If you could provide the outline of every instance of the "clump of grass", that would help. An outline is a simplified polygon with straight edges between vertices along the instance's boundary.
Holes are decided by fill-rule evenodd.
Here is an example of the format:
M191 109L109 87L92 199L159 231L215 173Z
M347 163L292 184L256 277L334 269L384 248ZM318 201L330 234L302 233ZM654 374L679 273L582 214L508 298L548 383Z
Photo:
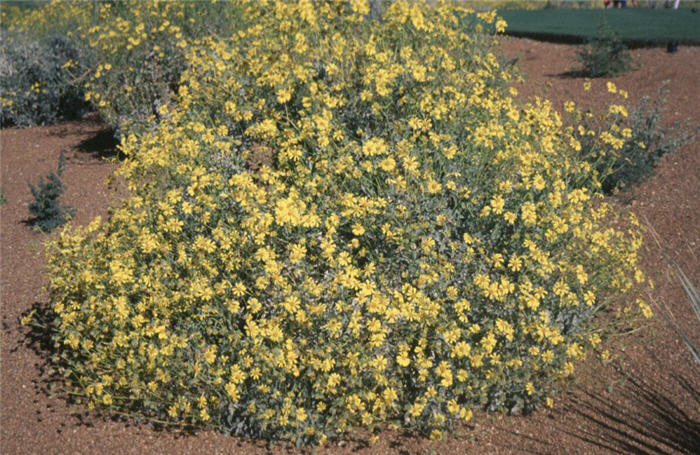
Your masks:
M700 324L700 294L680 266L674 261L664 252L663 255L667 264L672 265L673 271L684 290L687 296L698 323ZM671 327L681 338L693 357L698 367L700 367L700 349L691 339L667 307L656 304L656 307ZM662 248L659 235L647 219L646 223L657 245Z
M58 199L63 193L65 188L61 178L65 165L65 155L61 152L58 163L58 168L56 173L52 172L48 175L46 181L41 177L37 187L31 184L29 184L34 200L29 206L29 210L33 217L29 223L33 225L44 232L49 232L66 222L74 213L74 209L66 205L61 205Z
M690 302L692 308L699 323L700 323L700 295L681 268L676 265L676 274L683 287ZM675 325L676 329L682 337L684 342L690 351L699 367L700 365L700 351L681 328L676 323Z
M598 36L590 40L577 54L577 59L581 66L576 70L587 77L608 77L627 72L631 69L632 59L630 54L626 46L622 41L617 33L608 25L607 21L603 20L598 27Z

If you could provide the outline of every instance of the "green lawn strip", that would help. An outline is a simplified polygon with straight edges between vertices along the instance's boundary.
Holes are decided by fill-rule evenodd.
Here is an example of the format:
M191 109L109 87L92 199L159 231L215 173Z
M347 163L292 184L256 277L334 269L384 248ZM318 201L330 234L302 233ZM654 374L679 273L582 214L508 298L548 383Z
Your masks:
M671 10L665 9L624 8L626 9L587 10L546 9L533 11L519 10L505 10L498 12L509 23L505 34L551 41L576 42L584 42L597 35L599 23L604 19L626 44L637 46L663 44L669 41L677 41L684 44L700 45L700 13L694 13L688 9Z

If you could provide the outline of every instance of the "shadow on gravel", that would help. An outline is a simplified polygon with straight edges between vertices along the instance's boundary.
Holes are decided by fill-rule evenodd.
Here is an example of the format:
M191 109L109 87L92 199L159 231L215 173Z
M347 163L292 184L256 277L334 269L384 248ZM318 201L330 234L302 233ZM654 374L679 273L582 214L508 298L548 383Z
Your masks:
M46 303L39 302L35 302L30 308L21 314L19 323L20 329L23 329L24 335L23 341L19 342L12 350L14 352L22 345L31 349L42 361L37 364L42 382L41 391L48 393L50 388L49 383L58 379L58 375L54 373L51 367L51 358L55 350L51 336L51 326L52 322L55 318L55 312L47 307Z
M649 383L647 376L637 373L631 374L615 366L613 388L607 393L581 389L568 393L562 404L566 409L559 408L550 416L553 429L589 444L590 454L602 450L621 454L636 453L663 454L672 453L695 454L700 453L700 422L687 413L688 409L700 409L700 393L688 379L672 373L667 374L667 382L654 381ZM559 453L560 447L554 447L551 442L517 432L507 428L499 428L513 438L513 444L509 447L515 451L531 453ZM567 424L566 414L575 414L575 420L584 422L574 428ZM535 450L530 452L526 446L534 443ZM683 390L682 397L678 397L678 389Z
M623 404L619 407L614 405L608 397L588 392L584 392L581 398L574 401L575 405L574 411L593 425L591 429L580 433L566 432L587 442L613 450L620 449L633 453L645 452L658 453L667 453L671 450L683 453L700 453L700 422L688 415L673 399L673 394L667 385L659 383L649 384L642 378L619 372L624 382L617 391ZM673 374L668 380L674 381L682 387L690 384ZM690 407L695 409L698 404L697 392L693 392L695 404L685 403ZM635 403L634 407L625 403Z
M562 79L577 79L581 78L581 79L590 77L583 71L581 70L571 70L563 72L554 74L555 73L545 74L546 77Z
M111 128L100 120L98 116L94 115L86 115L82 119L66 124L58 124L51 128L47 133L51 136L62 138L78 136L90 136L82 140L72 149L75 151L74 158L81 154L89 155L91 158L100 159L117 159L121 160L125 157L118 149L119 141L116 136L115 130Z
M116 158L120 160L124 159L124 155L118 148L119 141L117 139L113 130L108 128L106 128L97 132L91 137L80 142L76 147L77 151L83 153L88 154L97 159L103 159Z

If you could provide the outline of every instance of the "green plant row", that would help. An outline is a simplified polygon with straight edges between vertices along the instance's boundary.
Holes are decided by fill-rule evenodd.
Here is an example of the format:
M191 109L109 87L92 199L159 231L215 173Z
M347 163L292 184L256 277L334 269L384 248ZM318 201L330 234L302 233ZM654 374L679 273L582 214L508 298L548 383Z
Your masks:
M597 10L545 9L536 11L518 10L505 10L500 13L508 24L506 34L547 40L582 43L598 37L598 25L603 19L618 33L622 42L630 46L651 45L664 45L670 41L677 41L684 44L695 45L700 44L700 14L693 12L689 9L670 10L665 9L625 8L623 9Z

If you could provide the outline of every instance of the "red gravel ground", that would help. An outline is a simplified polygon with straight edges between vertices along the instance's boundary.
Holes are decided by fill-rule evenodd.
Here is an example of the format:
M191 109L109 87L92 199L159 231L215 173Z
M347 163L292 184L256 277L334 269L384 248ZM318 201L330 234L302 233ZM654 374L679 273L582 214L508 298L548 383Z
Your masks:
M1 130L0 135L1 190L8 202L0 206L0 294L2 325L0 404L0 454L122 453L276 453L288 451L280 445L247 440L210 432L183 434L96 416L72 416L66 402L45 393L45 357L32 345L27 329L18 321L33 305L45 303L42 242L49 236L32 231L26 224L31 197L28 186L55 169L59 153L65 151L68 162L63 178L68 187L63 200L77 209L75 224L85 224L117 200L116 194L105 185L105 179L117 166L101 158L113 152L114 146L102 124L90 119L41 128ZM433 442L387 431L376 444L368 446L359 438L320 448L322 453L700 453L700 371L678 335L659 316L640 329L617 339L619 356L607 367L592 359L580 366L575 381L557 397L555 407L522 417L477 413L471 423L441 442ZM662 159L654 176L619 196L618 206L632 209L658 233L658 244L648 231L643 264L656 286L650 297L653 304L667 308L700 346L700 326L668 261L678 263L696 287L700 287L700 156L696 141ZM660 48L633 51L637 66L632 72L612 79L619 86L630 91L630 104L645 94L654 95L663 80L670 80L665 122L686 118L698 126L700 99L700 48L680 48L678 54L668 54ZM502 44L507 57L517 58L526 82L518 87L523 98L536 95L549 98L559 110L567 99L599 107L605 106L605 80L594 80L591 92L582 91L583 79L564 75L575 63L575 47L505 37Z

